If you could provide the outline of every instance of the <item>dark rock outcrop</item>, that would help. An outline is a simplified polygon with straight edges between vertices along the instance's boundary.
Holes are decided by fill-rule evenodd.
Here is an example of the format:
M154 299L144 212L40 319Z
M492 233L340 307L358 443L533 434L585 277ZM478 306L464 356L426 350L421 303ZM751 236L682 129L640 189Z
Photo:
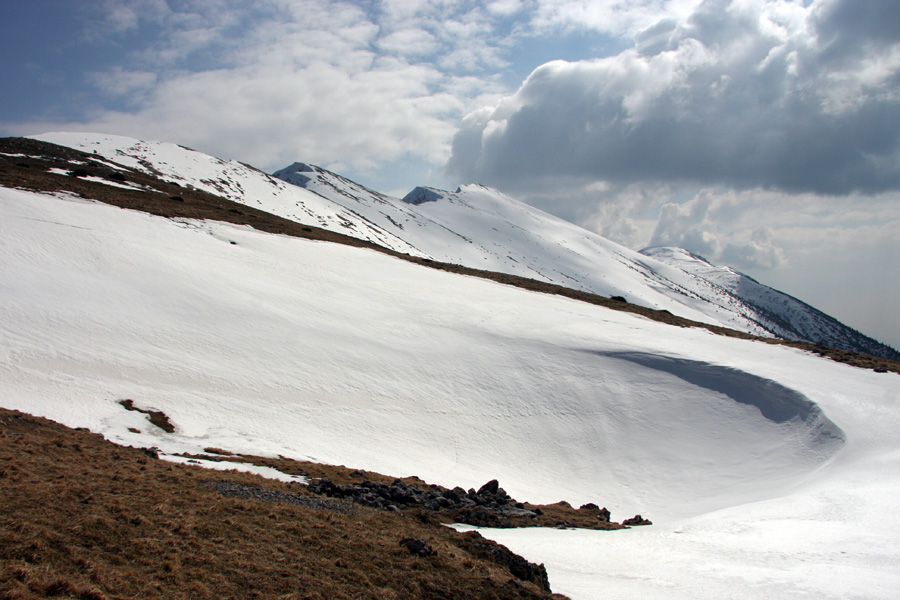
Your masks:
M404 546L413 554L425 557L436 556L437 552L428 544L426 540L422 539L405 538L400 541L400 546Z

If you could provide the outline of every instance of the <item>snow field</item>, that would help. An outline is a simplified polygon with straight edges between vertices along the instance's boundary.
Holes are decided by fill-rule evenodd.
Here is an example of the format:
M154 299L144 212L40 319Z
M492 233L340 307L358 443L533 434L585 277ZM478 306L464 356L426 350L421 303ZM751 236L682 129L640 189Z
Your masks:
M788 349L666 326L636 316L420 267L366 250L271 235L221 223L179 222L93 203L3 189L0 198L0 404L96 431L119 443L187 452L215 446L238 452L307 458L402 476L415 474L435 483L476 487L493 477L521 501L606 504L617 520L639 512L655 521L651 528L618 532L498 531L489 534L532 560L547 562L553 589L577 598L680 597L885 597L899 587L900 523L892 507L900 489L896 430L900 422L900 378L856 369ZM168 435L116 403L125 398L167 414L177 430Z
M628 301L702 322L718 324L765 336L767 332L743 313L747 307L723 289L682 270L640 254L575 225L517 201L497 191L477 185L465 185L459 193L441 192L441 200L412 206L396 198L381 195L331 173L300 172L308 189L291 185L235 161L226 161L170 143L148 142L125 137L91 133L53 132L35 138L91 152L140 170L152 169L167 179L214 193L286 218L374 242L397 251L476 268L514 274L607 296L625 296Z

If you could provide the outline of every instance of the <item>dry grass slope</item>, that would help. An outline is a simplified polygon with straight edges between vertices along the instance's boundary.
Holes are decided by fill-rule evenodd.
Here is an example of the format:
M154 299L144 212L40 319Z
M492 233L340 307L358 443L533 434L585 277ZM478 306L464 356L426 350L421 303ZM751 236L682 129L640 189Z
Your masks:
M352 515L276 502L264 502L227 496L201 484L223 479L284 492L303 492L296 486L238 472L220 472L153 459L139 449L119 447L90 432L72 430L51 421L0 408L0 599L73 598L88 600L139 598L423 599L512 599L563 598L512 576L508 567L492 560L497 545L474 533L460 534L423 514L383 512L356 506ZM438 554L420 557L399 544L403 538L424 539Z

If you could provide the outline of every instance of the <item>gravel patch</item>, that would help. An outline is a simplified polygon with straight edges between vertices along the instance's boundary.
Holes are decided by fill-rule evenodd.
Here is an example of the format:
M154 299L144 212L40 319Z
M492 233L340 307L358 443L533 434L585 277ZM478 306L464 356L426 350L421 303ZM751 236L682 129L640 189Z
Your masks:
M224 495L256 500L266 502L274 502L292 504L319 510L324 510L349 515L356 514L356 510L352 504L343 501L327 498L322 498L278 491L247 485L231 481L204 482L201 485L215 489Z

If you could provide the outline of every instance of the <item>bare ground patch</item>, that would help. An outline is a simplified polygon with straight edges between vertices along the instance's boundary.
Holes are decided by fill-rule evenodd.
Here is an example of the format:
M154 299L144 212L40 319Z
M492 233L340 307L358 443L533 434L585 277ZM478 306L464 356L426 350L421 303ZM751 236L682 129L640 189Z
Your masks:
M174 425L169 421L168 417L164 412L150 409L143 409L135 406L133 400L128 399L117 402L129 411L139 412L147 415L150 422L157 427L168 433L174 433L175 429Z

